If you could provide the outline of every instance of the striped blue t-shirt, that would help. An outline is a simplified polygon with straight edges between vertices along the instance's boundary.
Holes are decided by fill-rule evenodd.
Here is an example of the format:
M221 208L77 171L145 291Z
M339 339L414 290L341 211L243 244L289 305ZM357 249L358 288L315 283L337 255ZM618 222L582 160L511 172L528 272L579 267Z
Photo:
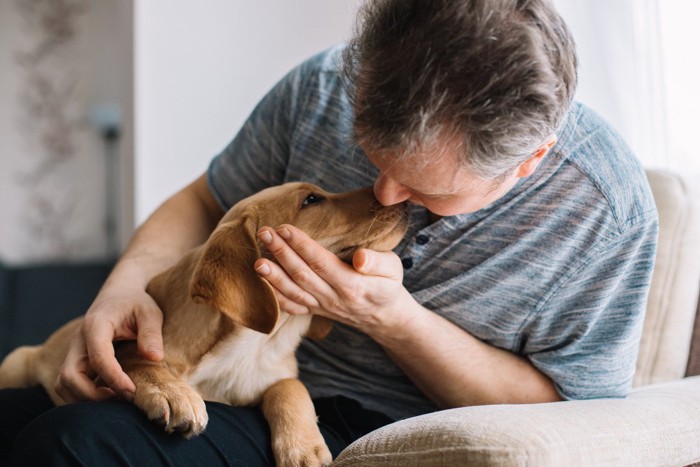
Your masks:
M583 105L574 104L558 133L558 141L531 177L525 178L499 200L477 212L446 217L432 224L424 208L413 206L410 230L395 252L405 261L404 285L422 305L448 319L484 342L526 357L537 368L552 379L563 398L576 399L626 396L632 381L656 247L657 217L654 202L642 167L619 136L603 120ZM210 189L225 210L239 200L266 187L290 181L308 181L335 193L372 185L378 172L353 141L353 113L339 74L339 47L315 56L289 73L263 98L232 142L212 161L208 173ZM397 419L437 410L435 404L425 397L372 339L352 328L338 323L323 341L304 341L297 352L301 377L313 397L343 395Z

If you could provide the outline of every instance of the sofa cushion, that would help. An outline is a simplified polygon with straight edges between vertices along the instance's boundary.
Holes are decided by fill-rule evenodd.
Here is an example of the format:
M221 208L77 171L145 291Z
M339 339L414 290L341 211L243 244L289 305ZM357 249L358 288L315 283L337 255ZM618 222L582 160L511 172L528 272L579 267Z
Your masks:
M654 273L650 290L647 310L634 382L635 386L679 379L685 375L696 312L700 285L700 193L697 188L700 181L692 181L679 175L659 170L646 170L659 213L659 240Z
M700 376L636 389L629 398L571 401L545 404L481 406L447 410L400 421L370 433L347 447L334 462L334 467L361 466L366 467L383 466L387 467L481 465L538 466L593 465L686 465L700 460L700 444L697 437L700 432Z

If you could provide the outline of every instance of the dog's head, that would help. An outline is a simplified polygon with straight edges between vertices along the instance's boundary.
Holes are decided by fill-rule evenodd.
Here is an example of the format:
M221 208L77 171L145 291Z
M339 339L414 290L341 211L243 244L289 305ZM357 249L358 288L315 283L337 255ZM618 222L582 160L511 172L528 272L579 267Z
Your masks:
M271 333L279 318L279 307L272 287L253 270L253 263L262 256L263 249L255 236L261 226L277 227L282 224L291 224L306 232L309 236L344 260L349 260L356 248L369 248L381 251L389 251L397 245L406 231L406 205L381 206L374 197L372 187L348 193L333 194L307 183L289 183L266 189L239 202L226 213L204 246L194 271L190 285L191 295L196 302L210 305L231 317L237 323L260 332Z

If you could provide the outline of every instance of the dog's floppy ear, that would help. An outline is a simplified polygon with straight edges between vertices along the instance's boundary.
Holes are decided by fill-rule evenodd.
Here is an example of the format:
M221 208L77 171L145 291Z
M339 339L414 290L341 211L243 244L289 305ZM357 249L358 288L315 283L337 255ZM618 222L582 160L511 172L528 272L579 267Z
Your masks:
M230 317L236 322L248 328L264 333L270 333L277 323L279 316L279 306L272 287L254 271L253 264L261 255L254 233L254 223L246 218L228 222L217 227L208 240L194 269L190 285L191 297L198 303L205 303L219 310Z
M333 321L330 319L320 315L313 315L311 323L308 331L305 336L313 340L321 340L325 338L329 334L332 329Z

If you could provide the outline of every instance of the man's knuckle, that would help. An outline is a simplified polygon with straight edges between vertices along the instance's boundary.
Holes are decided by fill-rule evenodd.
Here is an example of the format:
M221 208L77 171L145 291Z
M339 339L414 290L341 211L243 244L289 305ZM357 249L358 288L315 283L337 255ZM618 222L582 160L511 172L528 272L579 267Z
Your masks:
M326 304L324 304L323 308L327 310L342 310L345 308L346 302L342 299L339 297L333 297L333 298L329 300Z
M61 371L57 376L54 382L54 389L61 397L65 398L64 396L71 393L71 390L75 387L73 375L67 371Z
M81 332L85 333L88 330L93 327L96 321L96 318L91 314L86 314L84 317L82 322L80 326L81 330Z
M295 283L300 284L308 284L310 281L310 274L308 270L304 269L298 269L291 272L290 276Z
M320 259L312 259L308 261L308 264L311 269L312 270L318 273L323 273L329 270L329 265L327 261L319 258Z
M101 374L105 369L108 365L109 356L105 353L100 351L96 351L98 352L91 353L89 357L89 366L96 372Z
M339 295L345 303L356 303L360 301L364 296L364 292L360 285L354 281L353 281L342 285L339 287L338 292Z
M57 379L55 383L53 388L57 395L62 399L66 401L70 399L70 393L62 383Z
M66 387L69 386L70 382L70 378L67 373L68 372L62 371L60 371L57 376L57 377L55 381L55 388L61 388L61 389Z
M155 339L160 337L160 331L152 328L143 328L141 331L140 338L146 339L148 340Z
M307 294L306 294L302 291L295 291L290 293L289 299L294 303L299 304L305 304L307 301Z
M284 245L272 245L267 247L269 252L275 257L279 258L284 256L288 253L288 248Z

